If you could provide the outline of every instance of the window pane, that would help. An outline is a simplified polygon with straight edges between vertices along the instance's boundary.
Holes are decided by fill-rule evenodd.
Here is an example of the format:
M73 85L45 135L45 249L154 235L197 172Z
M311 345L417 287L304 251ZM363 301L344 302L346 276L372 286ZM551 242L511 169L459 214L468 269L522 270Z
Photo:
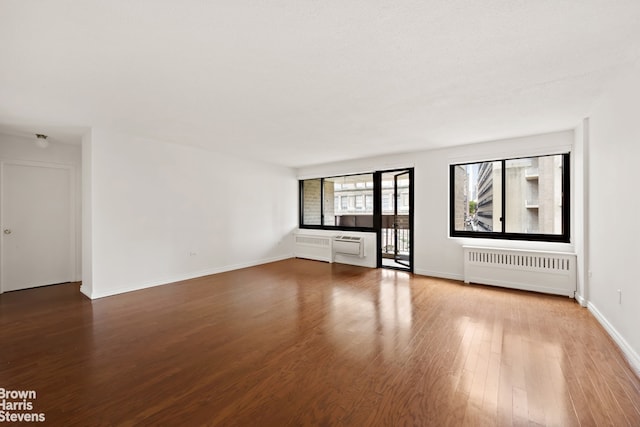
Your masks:
M334 184L325 180L324 183L324 225L328 225L331 226L335 225L335 218L334 214L335 210L335 200L338 198L335 195Z
M325 225L334 225L344 227L373 227L373 174L334 177L325 179L325 199L329 194L332 200L336 199L340 201L339 205L337 204L332 205L330 209L326 202L324 214Z
M303 180L303 225L321 225L321 180L319 179Z
M505 183L507 196L506 209L506 231L511 233L540 234L562 234L562 196L563 156L559 155L506 160Z
M501 188L501 162L484 162L454 166L454 230L459 231L488 232L501 232L502 228L500 219L502 207Z
M365 194L365 208L370 211L373 212L373 195L371 195L367 194L366 196Z
M390 194L383 194L382 197L382 213L385 214L392 214L393 212L393 208L391 203L392 199L392 195Z

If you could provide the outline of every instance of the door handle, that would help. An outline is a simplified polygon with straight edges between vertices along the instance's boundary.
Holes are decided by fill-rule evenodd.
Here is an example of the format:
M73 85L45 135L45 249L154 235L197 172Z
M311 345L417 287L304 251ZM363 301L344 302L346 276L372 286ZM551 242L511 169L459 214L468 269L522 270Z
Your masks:
M4 229L4 234L8 235L12 233L12 230L10 229Z

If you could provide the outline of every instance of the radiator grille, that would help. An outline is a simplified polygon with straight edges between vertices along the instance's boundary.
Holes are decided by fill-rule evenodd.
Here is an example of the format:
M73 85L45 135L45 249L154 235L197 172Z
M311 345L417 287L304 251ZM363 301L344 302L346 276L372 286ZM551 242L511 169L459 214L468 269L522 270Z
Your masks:
M464 246L464 281L519 289L564 295L573 297L576 289L576 255L571 253L555 252L533 251L499 248L488 248Z
M548 270L560 270L569 271L572 267L571 260L565 256L525 255L506 253L497 253L471 250L467 252L468 257L468 261L481 264L490 264L516 268L524 267L533 269Z
M331 237L327 236L321 236L300 234L295 236L294 255L298 258L303 258L328 262L332 262L332 250Z
M296 236L296 244L301 244L315 246L328 247L330 244L330 238L326 237L303 236L298 235L300 236Z

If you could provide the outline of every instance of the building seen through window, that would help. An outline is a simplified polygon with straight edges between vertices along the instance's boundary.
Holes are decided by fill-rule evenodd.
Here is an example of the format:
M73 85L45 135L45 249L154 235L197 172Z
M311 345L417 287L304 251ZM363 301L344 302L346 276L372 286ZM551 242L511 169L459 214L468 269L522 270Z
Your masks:
M373 174L362 174L318 179L302 180L302 192L301 196L303 201L302 225L314 225L363 228L373 228L374 194L374 183ZM398 192L394 194L394 179L383 178L381 183L382 201L382 215L394 214L396 204L399 216L409 214L409 179L398 180ZM321 193L323 197L322 204L320 203Z

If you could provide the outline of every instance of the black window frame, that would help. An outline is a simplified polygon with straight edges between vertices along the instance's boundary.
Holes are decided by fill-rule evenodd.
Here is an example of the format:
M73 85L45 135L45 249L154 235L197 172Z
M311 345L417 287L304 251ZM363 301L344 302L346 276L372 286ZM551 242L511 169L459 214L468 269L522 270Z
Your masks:
M549 242L570 243L571 211L570 183L571 179L570 160L570 152L560 153L514 157L510 158L484 160L451 164L449 166L449 236L456 238L475 238L532 241ZM506 177L506 162L520 159L548 157L562 155L562 233L558 234L530 233L522 233L506 232L506 212L507 200ZM502 203L500 215L501 231L477 231L455 230L455 167L479 163L489 163L493 162L501 162L502 166L501 181L501 193Z
M333 230L347 231L376 232L376 193L380 186L378 172L360 172L362 173L345 174L316 178L303 179L299 180L299 229L306 229ZM324 202L325 180L336 178L354 176L361 176L363 175L371 175L373 183L373 199L374 209L371 215L373 219L373 227L349 226L325 225ZM320 179L320 203L321 225L309 224L304 224L304 182L310 180L317 180Z

